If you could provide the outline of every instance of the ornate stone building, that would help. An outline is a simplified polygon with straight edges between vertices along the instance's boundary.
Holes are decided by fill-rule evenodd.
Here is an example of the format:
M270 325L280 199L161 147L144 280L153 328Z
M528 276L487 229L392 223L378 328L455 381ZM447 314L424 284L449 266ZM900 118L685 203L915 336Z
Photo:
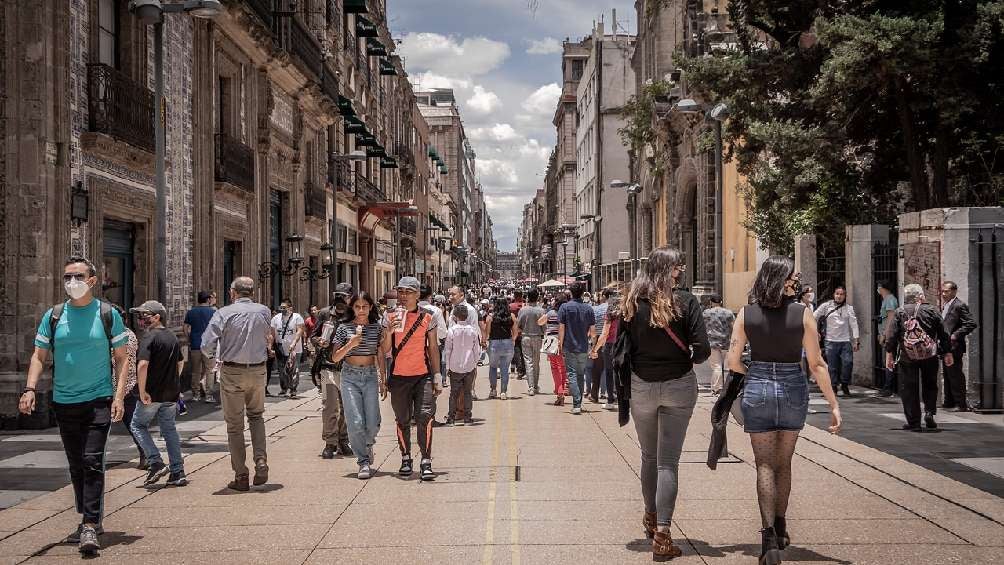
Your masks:
M260 281L257 299L273 306L286 296L303 312L312 304L324 305L335 282L348 281L377 295L391 288L398 274L420 272L428 255L429 193L449 172L430 163L430 135L387 26L386 0L224 0L222 13L209 20L174 13L164 16L164 122L166 153L166 292L162 299L176 328L200 289L217 290L223 303L232 278L247 274ZM154 185L154 32L129 13L127 0L13 0L0 5L0 260L6 274L0 287L0 385L22 381L39 318L46 308L64 297L58 279L65 256L82 253L98 265L101 297L128 307L156 297L157 200ZM11 413L10 395L0 394L0 413Z
M713 122L705 113L718 101L700 99L700 93L688 88L686 77L679 70L675 57L696 57L727 46L735 37L730 31L724 0L637 0L635 4L639 27L633 62L637 93L658 87L651 121L656 140L633 154L633 180L642 186L639 202L639 255L644 258L654 246L671 245L682 249L688 267L684 284L698 294L716 292L733 296L736 303L745 292L756 268L756 241L741 227L746 215L745 201L738 191L744 180L736 174L734 163L725 163L722 169L722 207L716 202L715 148L701 142L702 137L711 137ZM715 224L717 215L725 228L720 242L716 235ZM743 292L727 292L725 280L737 288L745 286ZM741 304L729 303L732 308Z

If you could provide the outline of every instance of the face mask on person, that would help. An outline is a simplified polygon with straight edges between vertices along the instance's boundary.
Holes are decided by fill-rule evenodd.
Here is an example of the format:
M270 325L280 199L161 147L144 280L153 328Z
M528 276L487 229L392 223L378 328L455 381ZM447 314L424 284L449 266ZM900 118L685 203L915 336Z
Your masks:
M79 299L86 295L89 289L89 287L86 282L77 279L73 279L64 283L64 287L67 294L73 300Z
M813 303L815 298L813 293L806 293L804 296L804 300L810 303Z

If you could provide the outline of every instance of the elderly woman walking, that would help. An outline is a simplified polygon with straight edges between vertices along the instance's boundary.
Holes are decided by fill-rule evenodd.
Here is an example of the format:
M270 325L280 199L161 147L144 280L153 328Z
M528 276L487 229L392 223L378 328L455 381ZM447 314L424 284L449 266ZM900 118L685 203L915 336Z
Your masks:
M674 288L683 268L681 251L670 247L662 247L652 251L646 264L633 281L621 307L618 350L622 350L631 368L630 387L630 414L634 421L642 456L640 477L645 509L643 524L647 536L653 538L653 559L657 561L669 560L683 553L671 540L670 530L678 491L678 467L687 430L697 400L698 388L693 366L708 360L710 347L700 303L691 293Z

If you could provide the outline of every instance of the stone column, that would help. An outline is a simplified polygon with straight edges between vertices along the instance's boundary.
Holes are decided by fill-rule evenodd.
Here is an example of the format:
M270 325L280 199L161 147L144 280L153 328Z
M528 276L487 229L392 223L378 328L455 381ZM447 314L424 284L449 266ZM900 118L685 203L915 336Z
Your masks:
M815 234L804 234L796 237L795 242L795 271L801 273L801 281L803 285L809 285L816 289L818 285L817 274L817 243Z
M875 359L875 351L878 346L877 339L877 329L874 314L879 297L876 290L873 255L875 243L889 243L890 227L883 225L850 225L845 227L846 287L848 304L854 307L860 330L860 350L854 354L854 371L852 379L855 384L878 387L882 382L876 380Z

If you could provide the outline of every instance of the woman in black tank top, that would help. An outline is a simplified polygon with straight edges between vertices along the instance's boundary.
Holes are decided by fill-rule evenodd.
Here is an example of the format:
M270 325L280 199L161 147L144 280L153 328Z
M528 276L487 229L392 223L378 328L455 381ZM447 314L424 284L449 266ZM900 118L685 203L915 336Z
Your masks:
M514 343L517 335L516 326L516 318L510 311L508 301L504 298L495 298L492 313L486 318L486 326L489 334L488 351L490 366L489 372L490 388L489 399L499 398L506 400L511 361L515 351ZM496 383L501 378L501 396L497 395Z
M831 416L830 433L837 433L842 425L839 408L819 346L815 319L802 303L794 301L795 292L800 288L799 275L795 273L793 261L787 257L771 256L761 267L750 294L751 304L740 311L734 326L728 360L731 372L746 375L741 404L745 431L750 434L757 470L757 491L763 528L760 565L775 565L781 562L781 552L790 542L785 518L791 486L791 461L800 430L804 426L809 400L808 387L800 365L803 348L812 374L830 406ZM751 363L748 369L740 359L747 342L751 349Z

